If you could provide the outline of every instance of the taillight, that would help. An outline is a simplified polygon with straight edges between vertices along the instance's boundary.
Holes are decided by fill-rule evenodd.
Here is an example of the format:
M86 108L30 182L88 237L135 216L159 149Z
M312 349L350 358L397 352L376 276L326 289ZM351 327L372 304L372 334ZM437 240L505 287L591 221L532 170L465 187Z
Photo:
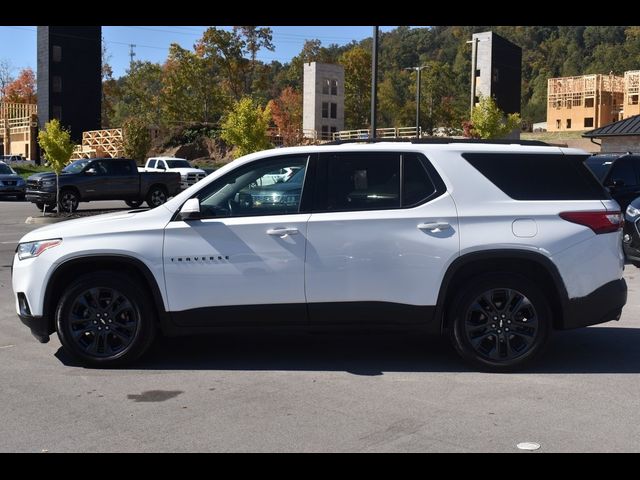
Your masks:
M565 220L574 223L586 226L593 230L595 234L611 233L623 228L623 217L621 211L615 211L611 212L607 211L577 211L575 212L563 212L558 215Z

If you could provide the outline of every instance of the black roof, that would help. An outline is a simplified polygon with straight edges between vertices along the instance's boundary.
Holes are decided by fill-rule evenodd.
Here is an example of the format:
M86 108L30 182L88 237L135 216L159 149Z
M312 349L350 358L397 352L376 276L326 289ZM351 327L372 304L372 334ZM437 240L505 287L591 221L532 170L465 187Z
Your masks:
M640 115L636 115L625 119L590 131L582 135L584 137L591 138L595 138L611 136L640 135Z

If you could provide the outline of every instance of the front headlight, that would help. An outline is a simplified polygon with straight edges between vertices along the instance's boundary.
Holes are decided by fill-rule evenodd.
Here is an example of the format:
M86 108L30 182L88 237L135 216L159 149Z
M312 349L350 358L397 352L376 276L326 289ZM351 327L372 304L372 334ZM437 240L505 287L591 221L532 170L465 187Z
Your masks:
M51 240L46 240L31 242L22 243L18 245L17 251L19 259L20 260L37 257L46 250L52 248L62 243L62 239L49 239Z
M640 215L640 210L636 208L631 205L629 205L626 210L626 214L630 217L635 217L639 215Z
M44 187L55 187L56 183L56 181L54 180L43 180L41 184L43 188Z

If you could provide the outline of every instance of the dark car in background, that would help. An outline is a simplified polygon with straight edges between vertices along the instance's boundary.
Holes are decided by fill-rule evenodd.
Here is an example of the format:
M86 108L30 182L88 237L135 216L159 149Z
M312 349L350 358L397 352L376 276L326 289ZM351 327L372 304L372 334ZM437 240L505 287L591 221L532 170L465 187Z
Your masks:
M138 172L137 166L134 160L121 158L97 158L77 160L66 166L59 177L59 209L69 212L75 211L79 203L98 200L123 200L131 207L138 207L145 201L153 208L165 203L169 197L176 195L180 190L180 174L174 173ZM26 200L34 202L40 211L46 206L52 209L55 205L56 193L56 175L50 171L30 176L27 180Z
M594 155L585 160L586 164L605 187L620 206L625 218L623 236L623 248L627 261L640 268L640 167L640 155L628 153L610 153Z
M3 162L0 161L0 197L12 196L22 200L25 198L26 181L17 174L12 168Z
M620 206L623 212L627 207L635 198L640 196L640 155L628 153L607 153L594 155L586 159L585 163L600 181L607 189L613 198Z

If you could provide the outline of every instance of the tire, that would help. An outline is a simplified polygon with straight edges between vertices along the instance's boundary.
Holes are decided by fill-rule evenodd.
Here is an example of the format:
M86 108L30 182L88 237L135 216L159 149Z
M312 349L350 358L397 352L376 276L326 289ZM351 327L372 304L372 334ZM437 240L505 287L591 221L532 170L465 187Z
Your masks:
M44 209L45 205L45 203L41 202L35 202L35 205L39 211L42 211Z
M127 203L125 204L132 208L136 208L140 207L141 204L142 206L143 201L141 200L128 200L124 202Z
M93 367L114 367L126 365L140 358L148 349L154 340L156 331L156 313L148 293L128 277L111 271L101 271L81 276L65 290L58 304L55 316L57 334L65 350L80 361L83 365Z
M74 190L66 189L59 192L58 211L61 212L72 213L76 211L78 207L80 199L78 194Z
M548 340L552 324L552 312L546 297L533 281L516 273L493 273L474 278L461 287L458 294L450 306L449 313L451 339L456 350L467 362L484 371L501 372L511 372L522 368L534 359L544 348Z
M150 208L154 208L165 203L167 201L168 197L167 193L164 187L160 186L153 186L149 191L146 198L146 202Z

